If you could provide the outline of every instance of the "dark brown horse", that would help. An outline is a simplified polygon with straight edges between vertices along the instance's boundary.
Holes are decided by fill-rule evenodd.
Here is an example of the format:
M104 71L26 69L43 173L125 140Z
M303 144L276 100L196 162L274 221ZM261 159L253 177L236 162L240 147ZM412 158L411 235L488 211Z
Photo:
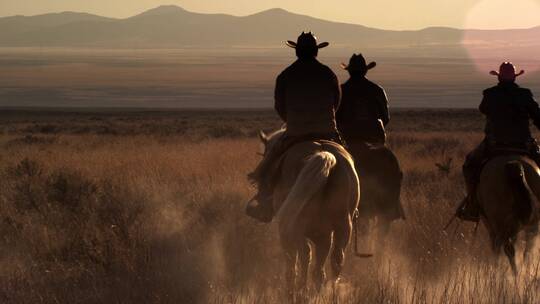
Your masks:
M526 235L526 247L524 253L524 258L533 245L534 238L538 231L538 199L540 195L540 171L535 162L524 156L514 155L496 157L489 161L482 170L477 196L480 205L483 211L482 219L489 233L494 252L498 254L503 248L514 273L517 274L517 268L515 258L515 244L519 232L523 230Z
M295 145L286 152L281 163L279 177L274 194L274 208L277 212L280 240L286 256L286 271L287 285L292 296L296 291L306 287L308 271L311 260L311 243L315 250L313 272L312 276L317 288L321 288L326 279L324 268L327 257L331 253L331 265L336 281L339 279L344 262L345 250L348 245L352 229L353 215L358 206L360 193L359 182L351 156L341 145L327 141L307 141ZM261 132L260 137L268 151L284 133L283 129L269 136Z
M402 179L402 173L399 162L391 150L383 145L372 145L362 142L348 141L348 150L353 157L358 174L362 182L362 205L359 222L362 233L367 234L367 227L371 219L377 219L379 231L383 237L387 234L391 223L396 220L405 219L405 215L402 206L400 198Z

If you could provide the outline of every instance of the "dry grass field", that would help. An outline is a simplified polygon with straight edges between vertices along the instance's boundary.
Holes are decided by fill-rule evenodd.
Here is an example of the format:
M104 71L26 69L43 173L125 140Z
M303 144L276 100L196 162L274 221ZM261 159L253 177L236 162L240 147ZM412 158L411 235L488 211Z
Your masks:
M284 303L283 261L274 225L258 224L244 215L245 203L254 192L245 177L259 160L256 130L277 128L281 124L272 113L263 111L183 111L155 112L82 110L78 112L56 110L14 111L4 110L0 115L0 302L7 303ZM460 167L465 155L481 138L482 118L471 110L396 110L391 125L388 141L400 159L404 174L403 203L408 220L394 223L386 241L378 239L375 231L360 243L364 250L376 253L372 259L359 259L347 254L344 281L335 289L329 288L310 297L309 303L539 303L540 283L537 278L538 251L514 281L505 259L494 257L489 248L486 231L481 226L475 236L473 224L461 224L454 234L454 226L446 234L442 230L464 193ZM451 159L451 171L447 174L440 171L434 164Z

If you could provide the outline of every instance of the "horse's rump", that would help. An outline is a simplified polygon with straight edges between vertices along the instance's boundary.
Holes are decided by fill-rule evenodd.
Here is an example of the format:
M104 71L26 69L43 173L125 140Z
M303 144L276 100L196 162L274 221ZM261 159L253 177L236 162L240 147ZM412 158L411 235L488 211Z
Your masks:
M513 205L517 217L522 225L526 225L530 222L534 208L533 195L527 181L525 176L523 164L518 161L510 161L505 164L505 170L511 190L514 204Z
M328 141L298 143L290 148L284 155L280 168L281 173L275 192L274 209L278 210L278 218L280 222L286 222L288 227L309 204L317 198L321 201L329 196L331 191L334 196L339 195L341 202L336 202L335 206L345 206L343 212L351 212L356 209L359 197L359 183L351 156L341 145ZM310 206L322 210L330 206Z
M311 156L306 160L305 165L299 173L285 200L281 205L276 216L278 220L281 234L289 233L293 227L297 218L306 205L312 200L315 195L320 195L326 184L331 172L337 161L333 154L323 151L318 152Z
M516 235L523 225L529 224L537 211L537 199L540 195L540 176L536 163L527 157L522 155L506 155L492 158L484 166L481 173L477 193L478 201L481 207L486 222L494 237L503 240Z
M359 176L362 181L363 191L361 214L366 217L383 216L388 219L392 220L397 219L404 219L405 217L400 198L402 174L398 159L390 149L383 145L371 145L361 142L348 142L348 149L355 161L355 165Z

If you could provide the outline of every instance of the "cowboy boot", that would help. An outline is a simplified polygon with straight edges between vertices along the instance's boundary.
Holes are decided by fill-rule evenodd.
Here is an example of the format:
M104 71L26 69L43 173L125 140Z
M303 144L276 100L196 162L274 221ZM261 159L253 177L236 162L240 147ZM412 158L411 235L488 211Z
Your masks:
M264 223L269 223L272 221L274 213L273 206L273 194L270 187L259 187L259 191L255 197L248 204L246 208L246 214L251 217ZM254 204L255 200L258 203Z
M267 153L256 169L252 173L248 174L248 179L254 184L258 186L258 192L254 198L249 202L246 211L247 215L260 221L266 223L271 222L274 214L273 205L273 191L276 180L278 168L275 163L279 161L279 158L287 145L283 144L284 138L274 148ZM256 200L257 204L254 203Z
M466 183L467 193L466 197L465 197L456 211L456 217L460 219L465 221L478 222L480 219L480 208L477 201L476 196L477 183L472 181L467 181Z
M246 209L246 214L251 217L265 223L271 222L273 215L273 193L270 181L269 175L272 175L271 165L273 161L272 157L266 157L253 172L248 175L248 179L256 186L257 184L258 192L252 200L248 202Z
M540 167L540 147L536 141L536 140L533 139L529 144L529 152L530 156L537 165L538 166Z

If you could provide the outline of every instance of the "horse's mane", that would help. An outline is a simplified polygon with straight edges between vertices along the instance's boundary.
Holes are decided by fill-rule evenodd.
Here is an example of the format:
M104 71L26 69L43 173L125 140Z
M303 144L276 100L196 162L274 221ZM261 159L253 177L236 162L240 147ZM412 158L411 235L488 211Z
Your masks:
M267 150L271 149L279 140L283 135L287 129L284 127L272 132L266 136L267 140L266 147Z
M283 126L281 128L268 134L267 136L269 140L270 140L274 139L274 137L279 136L279 137L283 135L283 134L286 130L286 128L287 127Z

